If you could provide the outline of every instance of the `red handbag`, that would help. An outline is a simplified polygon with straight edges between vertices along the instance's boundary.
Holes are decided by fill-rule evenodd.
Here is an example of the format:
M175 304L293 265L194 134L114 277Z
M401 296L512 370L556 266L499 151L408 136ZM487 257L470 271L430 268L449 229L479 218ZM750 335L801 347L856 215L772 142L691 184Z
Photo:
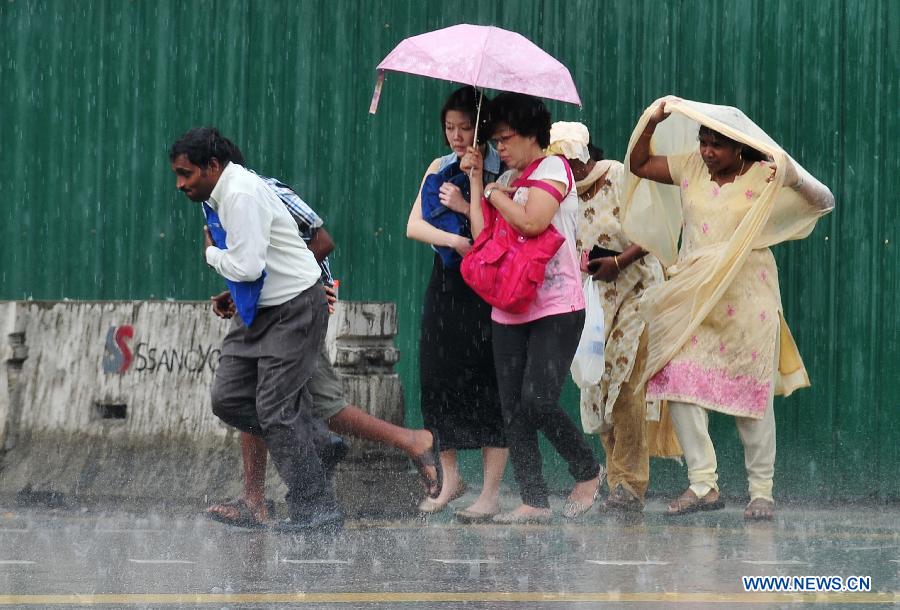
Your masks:
M551 223L540 235L528 238L515 231L486 199L482 198L481 206L484 219L484 228L475 241L472 248L463 258L460 268L463 279L483 300L497 308L510 313L524 313L535 299L539 288L543 282L546 266L566 240ZM510 186L539 188L551 194L560 204L565 196L544 181L527 179L544 158L535 161ZM571 170L565 158L560 156L566 168L569 192L573 185Z

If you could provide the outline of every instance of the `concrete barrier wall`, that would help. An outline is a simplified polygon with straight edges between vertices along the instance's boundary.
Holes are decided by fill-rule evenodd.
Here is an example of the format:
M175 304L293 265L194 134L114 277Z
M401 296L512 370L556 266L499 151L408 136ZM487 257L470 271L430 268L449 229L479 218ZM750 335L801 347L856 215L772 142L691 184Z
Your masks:
M201 503L238 494L241 475L236 431L222 424L211 412L209 390L219 358L219 347L230 323L212 316L208 302L9 302L0 304L0 437L5 448L0 473L0 493L24 496L88 499L105 497ZM403 397L399 379L392 369L399 356L392 340L396 332L396 307L383 303L340 303L330 322L327 342L331 358L340 366L348 401L390 422L403 423ZM412 505L415 494L405 458L376 445L358 443L337 480L339 496L364 499L365 493L344 487L360 484L380 486L370 475L381 471L384 484L395 486L404 506ZM351 506L349 512L377 512L374 506ZM366 467L370 472L361 478L351 471ZM385 511L392 514L405 510L396 505ZM270 483L279 485L270 468ZM279 498L283 488L271 490Z
M229 323L212 316L206 304L153 302L118 303L64 302L60 303L16 303L16 330L24 334L28 355L22 364L20 376L22 409L19 425L22 431L35 433L64 432L84 435L146 438L151 436L172 435L194 439L225 438L227 431L212 414L209 405L209 389L218 360L218 349Z

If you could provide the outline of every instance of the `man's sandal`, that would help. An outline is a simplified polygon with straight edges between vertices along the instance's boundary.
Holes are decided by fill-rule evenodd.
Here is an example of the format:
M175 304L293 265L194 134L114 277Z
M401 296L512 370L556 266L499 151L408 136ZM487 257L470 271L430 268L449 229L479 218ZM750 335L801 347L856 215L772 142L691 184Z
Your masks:
M720 499L718 490L712 489L700 499L689 487L683 494L669 504L666 511L666 516L677 516L700 511L709 511L718 510L724 508L724 502Z
M232 526L253 529L267 528L268 522L258 519L253 511L243 498L238 497L232 500L209 506L204 514L208 519ZM218 511L223 509L232 514L227 514Z
M433 430L429 430L432 435L432 445L431 449L419 455L411 458L425 484L426 490L426 494L431 498L436 498L440 495L443 484L443 472L440 457L440 444L437 432ZM426 469L433 466L436 474L435 478L431 477Z
M774 519L774 502L763 498L755 498L748 503L743 513L744 519L754 521L770 521Z

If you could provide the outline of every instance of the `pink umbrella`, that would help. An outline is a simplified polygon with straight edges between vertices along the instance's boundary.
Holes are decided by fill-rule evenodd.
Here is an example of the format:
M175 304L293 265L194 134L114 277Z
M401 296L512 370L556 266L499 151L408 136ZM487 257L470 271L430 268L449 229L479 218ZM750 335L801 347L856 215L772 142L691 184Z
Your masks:
M377 67L378 77L369 110L372 114L376 113L386 70L408 73L467 84L477 87L522 93L582 105L570 72L564 65L520 34L495 27L461 24L405 39L393 49Z

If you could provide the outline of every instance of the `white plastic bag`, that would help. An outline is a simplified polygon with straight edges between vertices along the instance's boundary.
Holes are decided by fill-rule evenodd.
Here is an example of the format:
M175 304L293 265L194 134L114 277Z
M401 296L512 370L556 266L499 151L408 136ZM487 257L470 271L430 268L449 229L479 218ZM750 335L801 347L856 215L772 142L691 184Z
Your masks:
M583 292L586 305L584 326L577 350L571 366L571 373L574 381L579 388L585 388L598 385L604 372L605 321L599 291L591 276L588 276L583 285Z

